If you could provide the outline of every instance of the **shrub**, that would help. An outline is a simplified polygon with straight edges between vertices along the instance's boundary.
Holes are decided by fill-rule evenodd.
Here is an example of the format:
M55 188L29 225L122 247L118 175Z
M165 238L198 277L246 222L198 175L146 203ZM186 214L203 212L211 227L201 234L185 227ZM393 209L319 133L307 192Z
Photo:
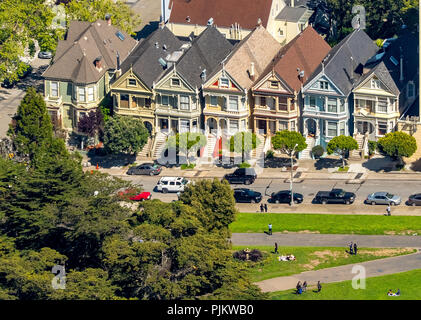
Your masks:
M252 166L249 164L250 163L244 162L240 164L239 167L240 168L248 168Z
M266 159L272 159L274 156L274 151L272 150L268 150L266 153Z
M378 143L375 141L368 141L368 143L369 155L370 155L374 154L378 147Z
M316 146L312 148L312 153L315 158L317 158L321 157L324 153L325 152L323 147L320 145L316 145Z
M195 164L193 163L192 163L188 165L186 164L182 164L181 167L182 170L189 169L193 169L195 168Z
M254 249L249 252L249 260L255 262L260 261L263 257L263 255L261 251L256 249ZM233 257L238 260L245 261L246 261L247 253L246 254L245 250L240 250L235 252L234 251Z

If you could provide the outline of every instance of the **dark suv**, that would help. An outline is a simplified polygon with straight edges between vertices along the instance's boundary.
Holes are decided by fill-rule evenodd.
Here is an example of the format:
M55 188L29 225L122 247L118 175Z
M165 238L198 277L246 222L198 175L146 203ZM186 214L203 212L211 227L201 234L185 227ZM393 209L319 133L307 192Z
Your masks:
M234 191L234 197L237 203L238 202L257 203L258 203L262 200L262 196L260 192L258 192L245 188L235 188Z
M420 206L421 204L421 193L417 194L414 194L409 196L409 198L407 202L408 205L415 206Z
M290 203L291 201L291 191L289 190L284 190L276 193L272 193L270 200L271 203ZM298 204L303 202L303 195L299 193L293 193L294 203Z
M244 184L248 185L254 182L257 177L256 173L254 169L255 168L240 168L235 170L232 174L227 174L223 177L231 184Z

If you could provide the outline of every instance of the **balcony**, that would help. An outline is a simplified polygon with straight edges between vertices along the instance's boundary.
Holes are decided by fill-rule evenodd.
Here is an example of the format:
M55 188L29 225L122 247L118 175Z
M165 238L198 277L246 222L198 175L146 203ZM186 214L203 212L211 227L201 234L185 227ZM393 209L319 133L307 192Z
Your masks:
M47 107L54 108L59 108L62 104L63 103L62 98L61 96L57 97L52 97L49 95L48 94L45 98L45 101L47 105Z

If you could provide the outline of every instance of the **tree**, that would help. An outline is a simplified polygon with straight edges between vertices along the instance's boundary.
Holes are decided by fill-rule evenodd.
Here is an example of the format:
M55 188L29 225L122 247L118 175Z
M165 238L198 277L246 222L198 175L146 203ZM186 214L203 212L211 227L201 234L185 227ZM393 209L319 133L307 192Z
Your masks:
M93 22L99 19L104 19L107 14L111 14L112 23L122 30L134 36L136 28L140 25L141 21L140 16L134 13L130 7L120 0L115 1L111 0L80 0L78 1L70 1L65 6L68 20L79 20Z
M402 157L409 157L414 154L417 149L416 139L412 136L404 132L400 131L388 133L386 135L378 140L378 144L381 152L394 158L402 161Z
M228 142L228 147L231 153L232 152L242 153L242 162L246 161L245 160L245 154L257 148L257 147L261 142L260 140L255 133L247 132L239 132L232 136Z
M276 132L275 136L272 137L271 141L274 149L278 150L286 154L290 157L304 150L307 146L306 141L302 134L300 132L284 130Z
M337 136L330 140L327 146L327 153L330 155L334 153L335 153L341 156L342 163L342 167L345 167L345 158L349 151L356 150L358 149L358 144L356 140L352 137L350 136L339 135L341 136Z
M182 133L177 133L176 135L170 136L167 142L167 148L176 148L177 152L181 151L185 153L187 159L187 163L190 164L190 154L197 152L200 148L204 147L207 143L206 138L203 134L199 133L191 132L186 132Z
M16 114L12 119L12 123L9 127L8 134L13 140L18 151L29 156L31 159L34 155L36 150L44 140L51 140L53 135L52 124L45 102L42 96L32 87L28 89L26 94L19 106Z
M97 111L91 111L87 116L86 114L79 119L78 126L78 131L87 135L88 137L93 138L94 138L96 141L98 136L103 128L104 122L104 118L102 113L100 109L99 108L95 110Z
M149 134L142 121L138 119L126 116L116 116L111 118L106 122L104 130L104 146L107 152L115 154L122 153L131 154L135 154L141 151L143 147L147 142Z

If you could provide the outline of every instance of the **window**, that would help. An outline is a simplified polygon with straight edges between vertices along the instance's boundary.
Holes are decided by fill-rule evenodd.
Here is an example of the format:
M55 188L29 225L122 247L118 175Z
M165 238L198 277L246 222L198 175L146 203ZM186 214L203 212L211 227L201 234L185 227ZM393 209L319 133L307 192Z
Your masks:
M337 99L335 98L328 98L328 112L337 113Z
M414 88L414 84L411 80L411 82L408 82L407 89L407 97L410 98L414 96L414 92L415 86Z
M280 111L287 111L288 109L287 98L283 97L279 97L278 102L278 107Z
M230 120L230 130L234 132L237 132L238 130L238 124L239 126L238 120Z
M288 130L288 121L279 121L279 128L280 132L282 130Z
M94 101L94 87L88 87L88 102L90 102Z
M335 137L337 134L337 122L328 122L328 136L333 137Z
M238 97L232 96L230 96L229 99L229 108L230 110L234 110L237 111L238 109Z
M220 87L229 87L229 80L226 78L221 78L220 81Z
M387 98L378 98L377 111L378 112L386 113L387 111Z
M260 106L265 107L266 107L267 103L266 102L266 97L260 97Z
M189 97L187 96L180 96L180 109L183 110L188 110L189 108Z
M121 31L117 31L116 34L117 37L122 41L124 41L125 40L125 36L123 35Z
M54 97L58 97L58 82L50 82L51 84L51 96Z
M291 131L296 131L295 121L291 121L290 123Z
M172 78L174 79L171 79L171 85L174 86L180 86L180 80L176 78Z
M164 94L161 98L161 104L167 106L169 105L169 97L165 95Z
M326 81L320 81L320 89L327 90L328 90L328 82Z
M291 100L290 107L290 111L294 111L295 109L295 101L293 100Z
M381 88L380 81L376 79L372 79L371 82L371 88L374 89L379 89Z
M387 122L379 122L378 125L378 135L385 135L387 132Z
M86 101L85 94L85 88L78 88L79 100L80 101L84 102Z
M278 32L279 36L284 36L284 33L282 29L278 29Z
M127 108L129 108L129 95L127 94L121 94L120 97L120 107Z
M310 95L309 104L310 102L310 107L315 108L316 106L316 98L311 96Z
M218 104L218 97L216 96L211 96L210 99L210 105L213 106L217 106Z
M246 130L246 120L241 120L241 128L242 130Z
M340 122L340 129L339 127L340 131L340 135L345 135L345 122Z
M273 88L278 88L278 82L276 81L271 81L270 83L270 87Z
M151 106L151 98L145 98L145 106L146 108L150 108Z
M135 79L128 79L128 85L131 86L137 86L137 83Z

